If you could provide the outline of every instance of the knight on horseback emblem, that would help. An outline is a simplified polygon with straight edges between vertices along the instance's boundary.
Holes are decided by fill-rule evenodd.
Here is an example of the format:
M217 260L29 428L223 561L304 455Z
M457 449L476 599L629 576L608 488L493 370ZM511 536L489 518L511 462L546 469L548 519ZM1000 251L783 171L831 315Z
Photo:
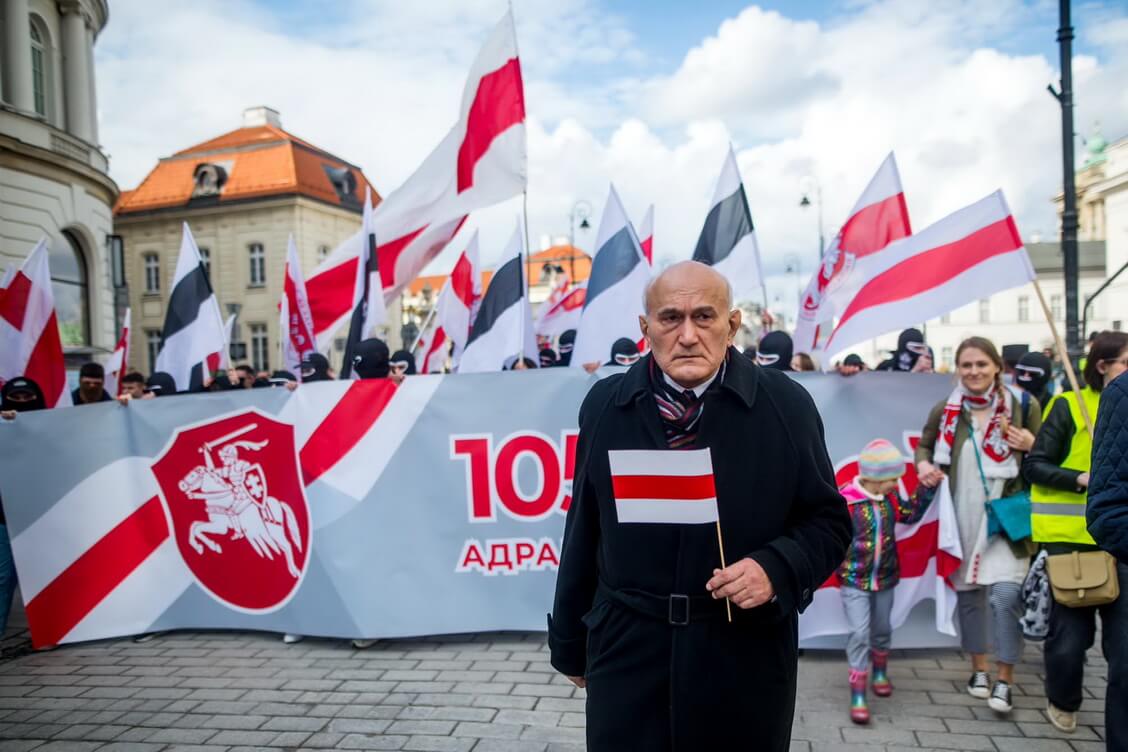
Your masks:
M228 606L258 612L281 608L298 589L310 562L312 533L310 509L302 477L293 424L253 407L178 428L152 465L171 535L183 562L204 590Z

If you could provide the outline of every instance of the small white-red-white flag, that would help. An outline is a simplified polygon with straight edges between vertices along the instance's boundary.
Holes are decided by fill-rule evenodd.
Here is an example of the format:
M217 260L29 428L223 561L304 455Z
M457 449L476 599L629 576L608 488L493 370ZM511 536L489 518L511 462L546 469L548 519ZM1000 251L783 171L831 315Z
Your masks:
M478 233L475 231L465 249L456 262L436 301L436 320L454 345L453 361L456 365L467 343L473 322L482 298L482 277L479 259Z
M917 234L898 240L873 256L867 274L842 312L825 348L828 358L864 340L946 313L975 300L985 298L996 292L1032 282L1036 275L1002 192L998 191L936 222Z
M72 402L67 382L65 364L55 307L49 269L47 239L43 238L36 245L20 267L0 290L0 385L12 378L23 376L36 382L42 390L48 407L69 406Z
M710 449L682 450L610 450L609 457L616 511L619 523L653 523L698 524L718 522L719 515Z
M653 263L654 208L652 203L648 208L639 227L638 233L640 241L640 246L647 261L652 267Z
M131 309L127 308L125 313L120 337L114 350L104 364L105 377L104 382L104 389L109 395L120 396L122 387L121 379L128 364L131 323Z
M581 319L587 292L587 282L583 281L573 286L558 300L550 305L549 300L543 304L535 326L535 334L539 337L553 339L570 329L578 329Z
M279 327L283 368L300 378L300 363L305 356L316 350L316 340L313 333L313 326L305 284L294 238L292 233L289 237L282 298L280 304L280 322Z
M448 353L449 341L442 325L434 324L431 332L422 337L419 344L422 354L419 367L419 373L425 374L432 373L443 373L445 362Z

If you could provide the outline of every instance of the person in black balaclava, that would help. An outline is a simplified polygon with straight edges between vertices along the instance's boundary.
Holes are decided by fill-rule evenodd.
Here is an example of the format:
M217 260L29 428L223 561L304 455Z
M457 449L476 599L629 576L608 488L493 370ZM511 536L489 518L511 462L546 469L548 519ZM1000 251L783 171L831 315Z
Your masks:
M309 354L300 362L300 369L303 383L332 380L332 377L328 374L329 368L329 362L327 358L320 353L314 352Z
M269 382L272 387L282 387L288 384L297 382L297 379L293 373L285 370L275 370L271 375Z
M762 367L785 371L793 370L791 364L793 356L793 341L787 333L782 331L771 331L760 340L756 356L756 363Z
M389 349L385 342L377 338L370 338L360 342L354 350L352 369L360 379L375 379L388 378L391 371Z
M241 385L233 383L227 371L220 371L214 378L208 386L207 391L215 392L232 390L242 388Z
M893 353L892 357L880 363L875 370L880 371L896 371L907 372L912 371L920 356L930 353L923 334L915 328L910 328L903 331L899 336L897 348Z
M255 380L252 383L252 388L268 388L272 387L271 381L267 378L256 376Z
M547 368L556 366L558 364L558 360L556 352L553 349L545 347L539 351L540 368Z
M105 373L103 365L93 362L82 363L79 373L79 386L72 391L72 400L75 405L90 404L100 402L111 401L112 397L105 391L104 386Z
M395 352L390 359L390 365L391 373L398 378L408 375L415 375L417 372L415 359L411 352L402 349Z
M177 393L176 383L173 377L166 372L157 371L150 375L146 387L146 391L156 397L171 396Z
M1041 352L1026 352L1018 361L1015 367L1015 385L1028 392L1045 408L1052 397L1053 371L1052 361Z
M21 412L44 409L46 408L46 401L41 388L34 380L22 376L7 380L0 391L0 411L7 412Z
M559 338L558 345L558 351L559 357L556 365L566 367L570 365L576 334L576 330L570 329L562 333Z
M604 365L611 366L630 366L639 360L641 356L639 352L637 344L629 338L624 337L616 340L611 347L611 356L609 361Z

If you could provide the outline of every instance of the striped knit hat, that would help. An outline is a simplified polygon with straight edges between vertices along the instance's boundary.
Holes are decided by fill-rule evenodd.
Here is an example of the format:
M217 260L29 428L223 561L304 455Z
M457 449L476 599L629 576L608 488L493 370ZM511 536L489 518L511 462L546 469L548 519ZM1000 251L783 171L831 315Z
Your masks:
M896 447L886 439L875 439L867 444L862 450L859 456L859 476L864 479L877 481L892 480L902 477L905 472L905 461Z

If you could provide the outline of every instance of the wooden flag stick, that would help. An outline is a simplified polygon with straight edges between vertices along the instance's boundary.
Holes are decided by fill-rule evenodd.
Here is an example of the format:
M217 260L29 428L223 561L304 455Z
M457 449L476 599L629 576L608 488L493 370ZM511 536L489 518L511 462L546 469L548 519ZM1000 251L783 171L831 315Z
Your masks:
M1086 404L1081 395L1081 389L1064 342L1059 334L1049 306L1038 281L1034 279L1033 284L1045 316L1049 325L1060 357L1066 372L1067 378L1074 392L1077 396L1077 402L1090 437L1094 435L1093 423Z
M718 519L716 522L716 527L719 546L722 569L726 568L725 557L720 524ZM732 622L731 601L726 596L726 607L727 619L730 624Z

